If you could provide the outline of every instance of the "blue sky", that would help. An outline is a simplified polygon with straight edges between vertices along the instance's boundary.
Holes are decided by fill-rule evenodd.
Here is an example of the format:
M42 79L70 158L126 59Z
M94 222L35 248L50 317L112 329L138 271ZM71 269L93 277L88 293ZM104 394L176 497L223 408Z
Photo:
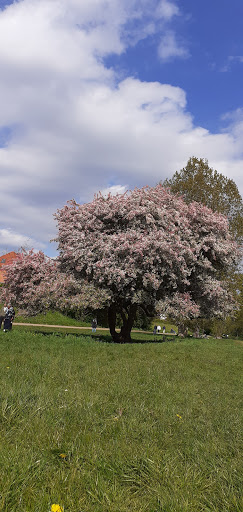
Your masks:
M217 132L226 126L221 117L225 112L232 111L243 105L243 36L242 32L243 16L243 2L239 0L234 0L229 4L228 0L206 0L202 1L184 0L181 9L182 13L173 23L173 29L177 32L180 43L188 50L188 57L180 59L171 57L168 61L160 61L157 55L157 48L160 34L141 41L135 47L129 47L126 52L119 56L110 56L107 60L107 64L124 70L126 74L136 76L145 81L156 81L182 87L186 92L188 110L192 113L195 123L204 127L213 132Z
M243 189L243 38L242 34L243 0L184 1L162 0L22 0L15 2L0 0L0 253L23 246L43 249L47 254L55 255L55 246L48 241L55 236L54 212L73 197L80 202L89 202L97 191L123 192L136 186L153 185L183 167L191 155L208 159L210 165L234 180L242 193Z

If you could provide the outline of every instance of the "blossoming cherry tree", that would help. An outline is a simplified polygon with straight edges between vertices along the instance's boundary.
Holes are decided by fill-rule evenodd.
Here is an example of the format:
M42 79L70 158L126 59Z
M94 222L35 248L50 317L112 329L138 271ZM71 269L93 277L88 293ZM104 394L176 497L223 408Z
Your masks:
M198 203L186 204L183 199L170 193L168 189L159 184L155 187L145 187L120 195L104 197L100 194L96 196L92 202L80 205L73 200L57 212L59 255L61 272L68 276L72 276L77 282L81 280L92 283L96 290L107 292L108 314L109 327L114 342L127 342L131 340L131 331L138 307L142 308L148 315L153 315L156 311L164 311L176 316L179 310L189 317L219 315L230 312L233 307L232 299L222 279L223 272L238 258L237 246L230 236L227 219L223 216ZM123 323L119 333L116 329L116 317L119 312Z

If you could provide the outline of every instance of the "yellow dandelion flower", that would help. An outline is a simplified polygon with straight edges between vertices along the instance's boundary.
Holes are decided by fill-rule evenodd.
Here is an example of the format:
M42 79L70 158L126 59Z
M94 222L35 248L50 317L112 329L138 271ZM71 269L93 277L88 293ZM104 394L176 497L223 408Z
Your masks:
M62 454L59 454L59 457L63 458L64 460L67 456L68 455L64 453L60 453Z
M178 414L176 414L177 417L181 419L183 418Z
M51 508L51 512L63 512L63 508L58 504L52 504Z

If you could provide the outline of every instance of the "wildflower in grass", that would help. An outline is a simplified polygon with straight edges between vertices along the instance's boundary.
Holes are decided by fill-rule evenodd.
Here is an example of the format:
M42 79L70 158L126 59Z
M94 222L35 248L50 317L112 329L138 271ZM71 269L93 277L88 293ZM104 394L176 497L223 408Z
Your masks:
M58 504L52 504L51 508L51 512L63 512L63 508Z
M114 422L115 421L118 421L120 419L118 418L120 417L117 416L113 417Z
M63 459L66 459L67 458L67 454L63 453L59 454L59 457Z
M182 417L178 414L175 415L180 419L182 419Z

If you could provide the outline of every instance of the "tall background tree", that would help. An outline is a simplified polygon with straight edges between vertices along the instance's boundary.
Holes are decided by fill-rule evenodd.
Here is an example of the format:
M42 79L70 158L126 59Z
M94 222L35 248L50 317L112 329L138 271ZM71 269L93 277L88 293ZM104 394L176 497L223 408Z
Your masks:
M143 308L147 315L153 315L159 303L162 312L164 304L171 311L177 311L179 306L190 316L203 316L220 315L231 311L233 306L232 298L221 276L237 258L237 248L229 233L227 220L223 215L213 212L206 207L198 203L187 204L183 199L176 196L160 184L155 187L148 187L137 189L122 195L104 197L99 194L91 203L80 205L73 200L57 212L60 269L62 273L73 277L76 281L83 280L90 282L96 288L107 292L109 299L108 319L111 335L115 342L131 341L131 331L138 306ZM116 332L116 319L118 312L123 322L120 332Z
M183 195L184 199L188 204L194 201L200 202L210 208L215 212L219 212L227 216L229 223L231 232L234 238L241 244L243 240L243 201L237 186L233 180L226 177L222 174L210 167L209 167L207 159L197 158L193 156L188 161L186 166L182 169L174 174L171 179L166 179L163 183L164 186L169 187L172 193Z
M223 214L227 217L231 234L241 247L243 242L243 203L242 198L237 186L233 180L226 177L209 166L207 159L197 158L193 156L188 161L185 167L179 171L175 172L171 179L166 179L162 184L169 188L172 193L183 195L184 200L189 204L194 201L200 202L210 208L215 212L219 212ZM236 316L234 324L238 326L238 332L243 333L241 318L243 318L242 289L242 269L240 265L236 267L234 265L227 268L227 274L223 277L228 280L228 285L239 304L239 310ZM226 329L230 327L231 332L235 332L232 320L228 319L226 325ZM224 329L223 324L220 328ZM240 259L238 263L242 264Z

